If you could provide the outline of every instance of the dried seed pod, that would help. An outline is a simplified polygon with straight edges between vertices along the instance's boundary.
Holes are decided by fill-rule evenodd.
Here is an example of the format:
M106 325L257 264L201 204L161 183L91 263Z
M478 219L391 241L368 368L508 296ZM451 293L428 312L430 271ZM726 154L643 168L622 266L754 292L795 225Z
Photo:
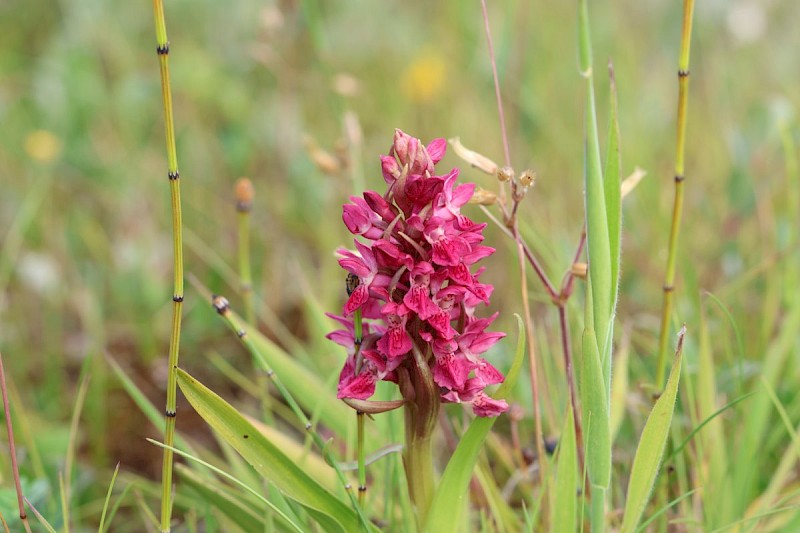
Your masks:
M462 145L459 138L455 137L450 139L448 141L457 155L472 166L492 176L496 175L498 171L498 165L492 160L485 156L467 148Z
M529 187L535 183L536 175L534 171L530 169L526 169L520 174L518 179L521 186L527 189Z

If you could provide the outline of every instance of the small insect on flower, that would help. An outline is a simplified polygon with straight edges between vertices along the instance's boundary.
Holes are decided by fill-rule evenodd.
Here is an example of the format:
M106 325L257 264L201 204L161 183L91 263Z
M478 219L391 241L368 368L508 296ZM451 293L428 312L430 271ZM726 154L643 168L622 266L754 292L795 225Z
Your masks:
M356 275L352 273L348 273L346 280L346 286L347 296L351 296L360 283L360 279Z

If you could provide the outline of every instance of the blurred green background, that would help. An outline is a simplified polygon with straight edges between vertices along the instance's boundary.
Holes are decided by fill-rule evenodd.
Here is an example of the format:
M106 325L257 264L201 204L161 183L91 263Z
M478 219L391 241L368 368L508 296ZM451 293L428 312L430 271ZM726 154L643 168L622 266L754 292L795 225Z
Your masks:
M171 304L172 258L169 201L159 79L150 2L3 0L0 13L0 340L23 438L38 443L40 468L50 484L37 477L28 454L21 457L29 486L37 479L40 501L50 501L67 445L69 421L82 369L91 374L86 407L81 418L75 498L84 498L89 516L113 466L158 480L161 453L142 439L161 434L138 411L108 369L107 356L117 361L157 406L162 405ZM256 187L253 254L257 295L291 332L308 345L323 373L336 374L344 355L321 336L331 326L315 320L317 307L338 312L344 298L343 275L333 251L352 242L341 221L341 204L364 188L383 189L378 155L387 151L396 127L423 139L459 136L464 144L500 162L504 157L479 2L263 1L173 0L166 7L185 232L186 270L213 290L228 295L236 306L236 229L232 185L239 176L250 176ZM705 308L721 406L758 379L765 351L782 331L783 316L796 299L799 189L790 183L785 146L797 146L798 64L800 9L795 0L706 0L697 4L691 63L685 209L680 247L676 323L688 323L686 374L696 373L697 328ZM618 332L630 340L632 410L639 413L622 456L631 455L653 376L672 193L681 2L620 0L590 2L601 132L606 131L607 57L614 62L619 94L623 178L639 167L648 174L624 203L624 241ZM568 268L582 225L583 88L576 66L576 5L572 2L510 0L489 5L514 167L535 169L538 177L520 212L524 233L556 284ZM192 286L187 287L181 365L235 399L240 391L210 366L205 355L215 350L242 368L250 361ZM545 432L557 434L566 399L555 312L536 278L530 277L531 294L546 385ZM513 315L522 311L513 244L492 227L486 239L499 252L487 261L487 279L497 286L492 308L501 312L496 328L513 332ZM790 360L778 389L798 423L798 361ZM316 165L310 143L334 155L346 153L347 168L327 174ZM204 435L202 424L183 404L178 429ZM8 465L0 469L4 515L13 515ZM496 183L475 170L463 169L461 177L494 191ZM570 303L574 340L581 324L581 294ZM516 391L529 425L532 411L527 384ZM512 340L496 351L497 366L507 365ZM286 345L284 334L262 323L262 329ZM776 437L775 450L787 446L787 435ZM449 152L443 166L463 164ZM725 307L710 304L706 292L714 294ZM747 409L729 415L733 427ZM474 207L469 216L482 221L486 217ZM788 345L800 349L800 333Z

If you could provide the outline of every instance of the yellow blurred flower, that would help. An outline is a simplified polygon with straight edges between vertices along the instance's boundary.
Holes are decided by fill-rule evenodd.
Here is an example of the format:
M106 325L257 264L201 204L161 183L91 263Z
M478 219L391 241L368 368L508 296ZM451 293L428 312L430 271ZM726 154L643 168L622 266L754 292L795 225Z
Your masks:
M402 90L411 101L417 103L427 103L433 101L439 94L443 88L446 76L446 63L440 54L434 51L427 51L417 55L411 60L402 77Z
M44 163L51 162L57 158L61 152L62 144L61 140L52 133L46 130L35 130L26 137L24 144L25 151L31 158Z

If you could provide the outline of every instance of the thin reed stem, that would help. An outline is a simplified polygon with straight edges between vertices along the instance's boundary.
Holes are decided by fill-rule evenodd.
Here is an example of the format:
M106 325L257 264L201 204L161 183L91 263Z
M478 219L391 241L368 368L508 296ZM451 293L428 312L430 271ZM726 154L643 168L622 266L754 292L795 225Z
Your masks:
M285 386L271 367L265 357L250 338L246 329L246 325L241 323L231 310L228 300L221 296L213 296L212 305L245 347L256 360L302 425L304 430L309 433L315 445L323 456L327 463L333 467L341 484L344 487L354 509L358 515L363 529L369 530L368 521L364 515L360 505L353 493L352 486L345 476L331 450L291 393Z
M172 211L174 289L172 298L173 304L169 350L164 442L168 446L173 446L176 418L177 374L184 289L182 222L180 190L180 177L177 160L168 59L170 50L168 41L162 0L153 0L153 5L158 55L160 67L166 145L168 162L168 175L170 187ZM173 454L172 449L164 448L162 470L161 521L160 525L162 532L167 533L171 527L172 496Z
M503 107L496 62L496 56L494 50L486 4L486 0L481 0L481 5L485 31L493 74L494 86L500 124L506 166L511 166L511 162L510 151L505 120L504 109Z
M235 185L236 206L238 223L238 260L240 284L240 291L243 302L246 321L252 325L256 324L256 319L254 307L252 274L251 273L250 246L250 235L251 215L254 192L252 182L246 178L240 178Z
M694 0L684 0L684 9L678 75L679 93L678 97L677 116L676 153L674 172L675 191L668 248L668 254L663 289L663 302L660 327L659 348L655 386L660 390L664 383L668 353L669 332L673 306L678 242L684 199L684 184L685 180L684 165L687 118L688 92L690 70L689 66Z
M527 248L519 233L516 215L516 208L520 199L514 197L514 205L511 215L505 209L505 186L501 183L501 188L499 201L506 219L506 228L510 229L511 237L516 241L520 273L520 289L522 298L525 324L528 334L529 370L533 395L535 426L535 435L537 454L539 458L540 468L538 469L540 486L545 487L546 457L544 447L544 438L541 418L539 393L537 360L535 348L535 339L533 323L527 291L527 279L525 265L526 258L532 265L537 274L552 297L555 293L552 285L541 267ZM492 71L506 166L511 167L510 151L495 56L487 9L485 0L481 0L481 7Z
M19 514L20 519L27 533L31 532L30 526L25 509L24 498L20 478L16 452L15 442L10 407L3 363L2 353L0 351L0 392L2 396L3 409L5 417L12 471L16 490Z

